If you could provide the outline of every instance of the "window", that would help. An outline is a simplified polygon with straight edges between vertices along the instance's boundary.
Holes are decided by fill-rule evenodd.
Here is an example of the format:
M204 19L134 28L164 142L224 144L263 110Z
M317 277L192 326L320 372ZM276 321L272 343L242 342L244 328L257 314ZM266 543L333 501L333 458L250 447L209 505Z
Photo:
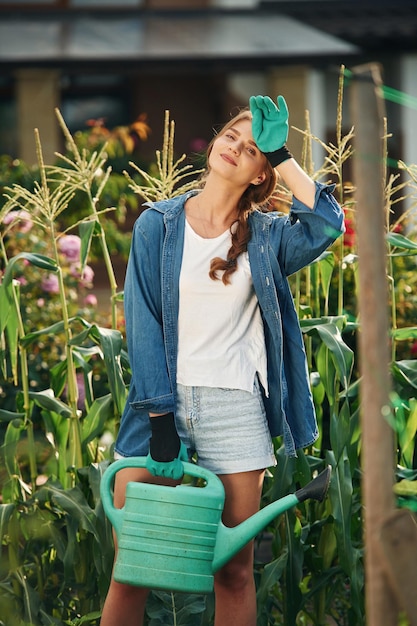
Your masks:
M120 75L102 74L88 74L84 75L63 75L61 81L61 112L71 133L86 129L88 120L97 120L102 118L107 128L127 124L131 121L130 118L128 90L125 80Z

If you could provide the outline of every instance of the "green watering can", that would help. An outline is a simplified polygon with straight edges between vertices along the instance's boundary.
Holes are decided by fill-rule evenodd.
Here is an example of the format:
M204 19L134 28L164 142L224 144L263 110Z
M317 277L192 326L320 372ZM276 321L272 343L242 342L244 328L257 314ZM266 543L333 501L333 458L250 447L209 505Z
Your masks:
M125 505L121 510L114 506L112 494L112 483L114 475L123 468L144 468L146 457L131 457L113 462L104 473L101 483L101 496L105 512L115 529L118 542L118 551L114 571L114 579L119 582L151 588L194 593L210 593L213 588L213 574L226 563L275 517L297 504L310 498L322 501L326 495L332 470L329 466L305 487L270 504L234 528L226 527L221 520L225 496L223 484L215 474L192 463L184 462L184 473L203 481L203 487L187 484L181 484L175 487L136 482L127 483Z

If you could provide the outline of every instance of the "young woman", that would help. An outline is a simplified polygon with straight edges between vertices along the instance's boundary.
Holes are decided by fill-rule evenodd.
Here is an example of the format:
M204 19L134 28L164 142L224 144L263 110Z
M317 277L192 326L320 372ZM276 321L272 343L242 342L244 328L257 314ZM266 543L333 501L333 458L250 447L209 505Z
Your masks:
M343 214L329 186L312 181L287 150L288 112L284 98L279 95L278 106L268 97L258 96L250 98L250 108L237 114L213 139L207 152L207 168L199 189L168 200L150 204L135 223L125 285L125 311L127 339L132 371L129 395L115 448L117 457L147 456L147 469L124 469L115 474L115 506L122 508L127 481L175 483L183 474L182 461L195 454L198 463L217 474L224 484L226 496L223 520L226 525L235 526L258 511L265 469L276 464L271 436L282 436L288 455L314 442L318 435L301 332L286 277L316 259L343 231ZM256 626L256 600L253 573L253 544L248 544L215 575L215 626ZM100 626L141 626L148 590L111 581ZM277 172L294 196L289 216L260 210L276 188Z

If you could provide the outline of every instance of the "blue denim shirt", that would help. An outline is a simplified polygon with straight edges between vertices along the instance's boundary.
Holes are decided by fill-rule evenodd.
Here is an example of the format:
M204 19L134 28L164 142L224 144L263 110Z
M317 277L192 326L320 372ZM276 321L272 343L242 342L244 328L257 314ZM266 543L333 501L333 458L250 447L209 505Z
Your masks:
M289 215L254 211L249 217L251 237L247 248L254 287L259 303L264 324L267 354L269 397L263 397L271 436L283 436L287 454L294 457L296 449L308 446L317 439L318 433L302 336L287 277L316 259L344 230L343 211L331 193L335 187L316 182L316 196L313 210L294 199ZM150 433L148 413L176 412L177 323L179 302L179 280L182 257L185 221L184 203L195 191L167 200L151 203L135 222L125 282L124 300L127 341L132 374L128 398L122 417L115 450L123 456L142 456L148 453Z

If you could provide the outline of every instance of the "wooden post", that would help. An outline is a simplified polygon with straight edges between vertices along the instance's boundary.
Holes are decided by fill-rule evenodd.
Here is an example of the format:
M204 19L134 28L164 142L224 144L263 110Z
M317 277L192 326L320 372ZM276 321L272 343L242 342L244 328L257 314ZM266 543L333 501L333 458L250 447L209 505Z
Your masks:
M417 518L407 509L397 509L389 516L385 520L382 526L380 537L383 552L386 558L386 569L392 589L396 596L400 608L404 610L407 616L409 626L417 626L417 596L416 592L417 562Z
M39 129L45 163L50 164L56 161L55 152L61 149L60 131L53 109L59 105L59 72L55 70L39 68L27 68L16 71L16 93L18 116L19 122L18 126L19 158L23 159L29 166L37 163L37 159L34 132L34 127Z
M376 63L353 67L350 100L352 119L355 130L353 165L353 177L356 188L356 215L359 261L359 287L358 302L360 326L359 343L359 361L361 377L361 405L362 451L365 562L366 626L398 626L398 606L385 572L379 539L381 524L394 509L394 458L393 433L384 416L389 404L390 378L389 369L390 359L384 204L383 197L383 169L382 148L384 105L382 97L380 71Z

